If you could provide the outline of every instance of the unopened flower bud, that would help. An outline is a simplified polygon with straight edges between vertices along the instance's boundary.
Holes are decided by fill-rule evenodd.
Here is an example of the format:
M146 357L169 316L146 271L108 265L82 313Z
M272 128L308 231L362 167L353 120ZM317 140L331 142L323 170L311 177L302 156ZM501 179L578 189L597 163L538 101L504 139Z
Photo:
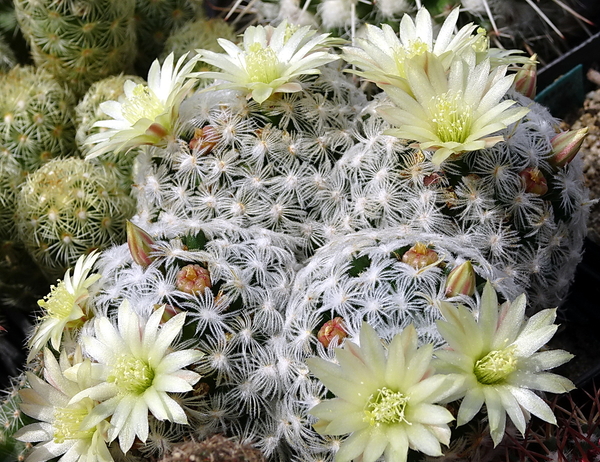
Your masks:
M531 99L535 98L536 94L537 80L537 63L536 61L537 55L534 54L530 59L528 63L524 64L517 72L515 77L514 84L516 91Z
M542 172L537 168L533 167L529 167L518 173L524 183L526 192L536 194L542 196L548 192L548 188L547 181Z
M182 312L182 310L171 305L167 304L163 305L154 305L154 311L164 307L164 311L162 316L161 319L161 323L165 323L178 314Z
M424 244L420 242L416 242L408 251L406 251L402 257L402 261L416 269L420 269L437 262L438 260L438 254L433 250L429 248Z
M451 297L459 295L466 295L471 296L474 294L476 285L476 278L471 261L468 260L453 269L449 274L446 281L445 292L446 297Z
M210 152L218 142L219 136L214 127L210 125L206 125L205 127L201 128L196 128L194 132L194 137L190 140L189 145L190 149L204 151L202 152L206 153Z
M142 229L131 222L127 220L126 230L128 247L133 258L136 263L145 268L145 267L149 266L153 259L150 255L153 249L155 243L151 236Z
M178 273L176 277L176 285L177 289L183 292L194 295L197 294L203 294L206 289L212 287L209 270L197 264L191 264L183 267Z
M588 127L577 130L571 130L560 133L552 138L551 142L552 146L551 156L549 159L550 164L558 168L564 167L566 165L576 156L579 151L584 140L588 133Z
M318 341L325 347L327 348L333 340L337 337L338 343L347 336L347 332L345 328L345 324L343 318L339 317L336 317L323 324L318 333L317 336Z

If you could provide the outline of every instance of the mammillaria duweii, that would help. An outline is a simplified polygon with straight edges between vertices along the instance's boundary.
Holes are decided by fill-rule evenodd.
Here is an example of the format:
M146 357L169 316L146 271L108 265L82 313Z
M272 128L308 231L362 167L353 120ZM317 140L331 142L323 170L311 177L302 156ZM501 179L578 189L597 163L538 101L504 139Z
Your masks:
M405 461L409 454L440 455L453 436L449 422L465 423L485 406L495 444L502 439L506 412L520 431L531 413L553 423L552 415L530 389L563 393L572 384L543 372L569 359L568 353L535 353L555 333L554 316L539 293L557 301L572 275L553 270L578 261L587 206L576 160L576 135L554 135L555 120L542 108L512 90L506 65L532 65L528 60L489 48L485 37L470 26L455 33L456 12L435 38L428 14L421 10L415 24L405 18L400 30L407 41L394 42L404 53L390 54L395 66L361 72L385 91L370 100L329 47L340 42L310 29L283 24L249 27L239 45L220 39L224 54L202 50L190 61L170 55L152 65L147 85L126 82L122 99L101 104L110 118L95 124L109 130L90 136L91 158L104 152L142 149L136 160L136 213L128 227L128 244L103 250L94 266L101 278L75 270L85 286L85 310L78 308L72 294L55 289L41 306L48 311L31 343L51 357L41 365L39 355L31 359L60 384L59 397L39 375L29 381L35 391L24 391L25 407L40 423L17 432L20 441L41 442L32 458L42 461L65 452L75 461L135 460L139 457L175 458L174 443L222 433L259 448L269 460L282 462L322 460ZM464 326L479 328L476 342L447 355L440 350L456 343ZM530 290L537 313L525 322L525 301L517 295ZM196 74L192 67L202 59L217 70ZM201 77L218 80L191 93ZM462 398L458 415L445 404ZM341 54L351 61L361 53L348 49ZM493 291L503 300L516 300L499 308ZM66 303L51 306L52 297L64 296ZM76 411L77 419L67 423L63 416ZM536 263L542 274L530 276ZM50 417L47 408L61 408Z

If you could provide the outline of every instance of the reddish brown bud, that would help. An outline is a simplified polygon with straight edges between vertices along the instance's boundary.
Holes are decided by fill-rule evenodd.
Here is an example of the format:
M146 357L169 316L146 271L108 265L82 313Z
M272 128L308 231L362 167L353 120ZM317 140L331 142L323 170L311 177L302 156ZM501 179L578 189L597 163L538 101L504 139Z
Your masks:
M177 289L183 292L194 295L199 293L203 294L206 288L212 288L209 271L205 268L197 264L191 264L183 267L178 273L176 277L176 285Z
M447 278L445 288L445 293L446 297L453 297L461 294L471 296L475 293L476 281L475 273L473 269L471 261L468 260L456 267L450 272Z
M548 192L548 188L547 181L544 176L542 172L538 169L534 167L529 167L518 174L524 182L526 192L536 194L542 196Z
M145 267L149 266L153 259L150 255L154 245L154 241L151 236L142 229L131 222L127 221L126 229L127 241L130 252L135 262L139 264L140 266Z
M337 337L338 343L347 336L347 332L345 328L345 324L343 318L339 317L336 317L323 324L318 333L317 336L318 341L325 347L327 348L333 340Z
M429 248L424 244L420 242L416 242L408 251L406 251L402 257L402 261L416 269L420 269L432 264L438 263L438 254L433 250Z
M210 125L206 125L205 127L201 128L196 128L194 132L194 137L190 140L189 145L190 149L194 150L198 150L202 151L206 153L210 152L219 141L219 136L214 127Z

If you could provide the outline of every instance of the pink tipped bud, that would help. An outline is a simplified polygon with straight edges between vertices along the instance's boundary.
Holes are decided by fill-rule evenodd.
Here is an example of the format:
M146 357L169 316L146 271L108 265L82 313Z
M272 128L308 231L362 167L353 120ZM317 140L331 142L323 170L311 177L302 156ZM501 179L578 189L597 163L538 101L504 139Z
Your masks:
M177 289L183 292L194 295L197 294L203 294L206 289L212 287L209 270L197 264L191 264L183 267L178 273L176 277L176 285Z
M133 258L136 263L145 268L145 267L149 266L153 259L150 255L153 249L155 243L151 236L142 229L131 222L127 220L126 230L128 247Z
M178 314L182 312L182 310L178 308L168 304L164 304L166 305L154 305L154 309L155 311L159 309L164 307L164 311L162 316L161 319L161 323L165 323L171 319Z
M347 332L345 326L344 319L340 317L336 317L323 324L318 333L317 336L318 341L325 347L327 348L333 340L337 337L338 343L347 336Z
M542 196L548 192L548 188L547 181L542 172L537 168L533 167L529 167L519 173L519 175L524 183L526 192L536 194Z
M475 293L476 279L471 261L468 260L463 263L452 270L449 274L446 281L445 292L446 297L451 297L459 295L466 295L471 296Z
M402 261L416 269L420 269L437 262L439 257L437 253L426 245L420 242L416 242L408 251L406 251L402 257Z
M588 127L577 130L572 130L563 132L553 137L551 141L552 147L551 158L550 156L549 161L554 167L561 168L568 164L578 153L584 140L588 133Z
M537 80L537 63L536 61L537 55L534 54L530 59L530 61L522 66L516 73L514 84L516 91L531 99L535 98L536 94Z

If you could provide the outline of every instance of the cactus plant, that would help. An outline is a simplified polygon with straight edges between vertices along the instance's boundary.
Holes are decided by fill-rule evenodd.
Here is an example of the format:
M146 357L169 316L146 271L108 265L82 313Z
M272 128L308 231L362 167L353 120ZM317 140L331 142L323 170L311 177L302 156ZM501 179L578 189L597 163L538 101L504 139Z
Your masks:
M166 41L174 32L195 17L194 3L189 0L136 0L135 16L138 47L137 60L136 64L139 72L145 75L151 63L162 53Z
M25 183L21 186L17 200L16 219L18 235L28 251L49 277L57 277L76 261L79 256L97 248L103 248L124 239L125 221L133 212L133 201L127 191L122 189L115 177L99 167L78 158L54 159L28 176Z
M53 157L70 156L77 154L75 143L75 129L72 112L75 100L71 92L56 82L48 72L28 66L17 66L8 73L0 77L0 112L2 116L0 123L0 151L5 155L12 156L26 173L31 173Z
M114 0L68 2L18 0L14 2L19 25L31 48L31 52L36 65L47 70L59 81L67 85L78 97L84 94L88 87L94 82L110 75L128 71L133 61L136 49L134 18L135 0L118 1Z
M11 69L16 63L16 59L13 52L8 44L4 40L0 35L0 73L4 73Z

